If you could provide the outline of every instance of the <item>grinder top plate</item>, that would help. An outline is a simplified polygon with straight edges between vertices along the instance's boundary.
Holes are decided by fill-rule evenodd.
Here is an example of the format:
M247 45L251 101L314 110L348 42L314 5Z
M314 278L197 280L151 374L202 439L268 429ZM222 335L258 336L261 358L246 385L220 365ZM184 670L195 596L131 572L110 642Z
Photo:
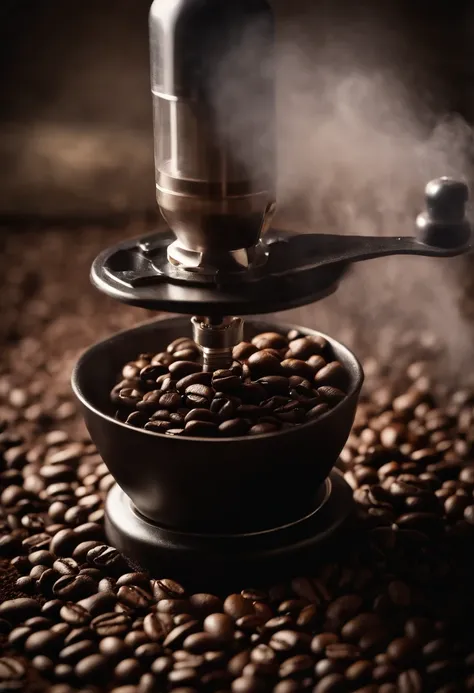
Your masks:
M393 255L418 255L436 257L455 256L468 250L471 231L469 223L463 218L454 222L432 220L426 213L418 217L418 237L383 237L318 234L298 234L277 230L269 230L261 244L260 262L244 271L226 272L215 270L209 274L202 274L171 265L167 257L167 248L175 238L170 230L123 242L102 252L95 260L91 269L91 280L96 287L116 300L147 309L194 315L245 315L275 312L298 307L324 298L336 290L341 279L353 262Z

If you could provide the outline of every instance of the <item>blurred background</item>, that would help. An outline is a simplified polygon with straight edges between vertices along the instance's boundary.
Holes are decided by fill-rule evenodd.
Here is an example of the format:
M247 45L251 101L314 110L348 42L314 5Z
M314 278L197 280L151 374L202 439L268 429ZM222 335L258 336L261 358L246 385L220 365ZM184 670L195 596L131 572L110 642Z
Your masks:
M149 231L159 223L155 202L148 44L148 0L0 0L0 285L2 358L4 369L20 358L30 362L59 359L55 370L63 372L64 359L71 363L78 350L107 333L143 319L145 312L118 305L89 286L88 275L91 261L101 249L125 237ZM469 0L274 0L280 54L277 74L280 160L279 222L310 231L411 234L415 215L423 204L423 186L432 177L447 174L461 175L472 182L472 124L474 120L474 4ZM472 360L472 258L440 262L394 258L359 266L334 297L286 317L328 331L357 349L362 356L371 355L392 366L395 345L403 354L407 344L434 345L448 357L443 370L465 374Z
M0 75L2 96L0 106L0 212L3 216L96 217L155 209L149 83L147 19L150 0L2 0L0 7ZM472 122L474 115L474 4L468 0L356 0L273 0L281 39L304 33L311 44L313 69L318 70L318 59L330 40L338 39L344 31L354 45L354 37L360 37L358 56L375 63L404 66L404 77L440 111L456 111Z

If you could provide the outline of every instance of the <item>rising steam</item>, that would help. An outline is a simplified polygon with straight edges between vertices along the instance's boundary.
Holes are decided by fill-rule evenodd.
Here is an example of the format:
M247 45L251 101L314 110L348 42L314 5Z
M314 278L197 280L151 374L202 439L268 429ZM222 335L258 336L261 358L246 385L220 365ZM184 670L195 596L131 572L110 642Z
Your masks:
M469 179L469 158L472 153L472 132L459 116L434 111L430 92L413 78L413 62L394 62L394 53L384 49L383 27L365 27L364 37L350 30L338 33L336 25L318 44L309 31L306 38L299 22L281 27L277 46L278 126L278 223L306 232L381 235L411 235L416 214L424 208L423 189L428 180L445 174ZM356 267L333 297L281 317L332 333L365 355L370 354L393 366L394 353L411 340L416 344L430 339L445 356L450 378L472 361L474 331L462 313L461 304L465 259L438 260L399 257L366 262ZM244 126L252 113L252 104L246 102L227 122L235 122L237 112L244 112ZM226 90L239 88L227 71ZM240 45L240 61L253 54ZM241 137L234 137L234 146L238 146ZM378 42L370 40L376 30ZM406 362L412 353L405 349ZM370 58L363 48L370 46ZM232 132L245 132L245 126Z

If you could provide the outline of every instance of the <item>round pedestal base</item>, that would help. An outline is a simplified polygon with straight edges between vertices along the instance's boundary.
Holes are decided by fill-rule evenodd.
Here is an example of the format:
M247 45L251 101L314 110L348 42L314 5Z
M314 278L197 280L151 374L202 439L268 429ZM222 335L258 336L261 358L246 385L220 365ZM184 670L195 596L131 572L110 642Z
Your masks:
M286 576L308 570L331 552L342 550L342 535L339 531L344 527L353 507L352 492L340 473L334 469L322 488L316 493L314 510L305 517L285 526L259 532L229 535L184 533L159 526L141 515L134 507L127 495L116 485L109 492L106 503L105 527L109 541L136 565L151 572L153 577L169 577L206 585L215 580L220 584L249 579L254 586L257 580L273 579L277 581Z

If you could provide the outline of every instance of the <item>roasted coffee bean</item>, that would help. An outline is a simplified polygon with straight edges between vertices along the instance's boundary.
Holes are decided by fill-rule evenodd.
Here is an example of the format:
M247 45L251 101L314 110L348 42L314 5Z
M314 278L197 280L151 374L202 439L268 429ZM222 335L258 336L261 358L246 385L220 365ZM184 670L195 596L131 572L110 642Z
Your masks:
M144 610L152 603L152 595L139 586L133 585L121 585L117 593L117 597L119 601L135 610Z
M256 346L258 350L269 349L286 349L288 345L288 341L287 337L281 334L274 332L267 332L256 335L251 341L251 343Z
M390 660L398 664L405 665L409 665L416 661L418 654L418 643L411 639L405 637L403 638L397 638L390 643L387 649L387 653Z
M105 681L108 673L108 661L103 655L97 654L93 654L86 657L78 662L74 670L75 675L78 679L87 683L97 684L98 682Z
M254 614L254 610L251 602L243 597L239 594L232 594L227 597L223 605L224 612L235 620L244 616Z
M52 567L60 575L76 575L79 571L79 567L77 563L73 558L69 558L63 557L55 560Z
M235 628L234 621L232 617L226 613L215 613L206 617L204 621L204 630L215 638L220 642L229 642L232 640Z
M72 602L69 602L62 607L60 611L60 615L63 620L74 627L79 627L87 625L91 618L90 614L84 607Z
M314 689L314 693L337 693L342 692L346 690L346 681L343 675L337 673L333 673L323 677L315 687Z
M287 377L276 375L269 375L258 379L258 384L262 385L266 391L268 396L273 396L278 395L283 396L288 394L289 388L289 382Z
M331 361L322 368L318 370L314 377L314 383L317 388L321 386L330 386L344 391L347 386L347 372L343 365L338 361Z
M316 392L323 402L329 404L329 406L335 406L344 399L345 399L346 395L344 391L332 386L326 385L317 388Z
M97 644L90 640L85 640L69 645L61 650L59 653L59 659L65 663L73 665L80 661L80 660L97 652Z
M48 655L53 655L58 652L64 642L63 635L52 630L41 630L31 634L27 639L24 646L27 653L31 655L43 654Z
M191 408L206 408L210 406L210 403L215 394L215 390L211 387L198 383L187 387L185 391L185 401L187 406Z
M361 613L346 623L342 629L342 634L344 638L350 641L357 641L365 634L371 630L380 626L382 622L379 616L374 613Z
M16 625L32 617L40 615L41 608L40 604L35 600L30 598L15 598L17 599L7 600L0 604L0 618L4 619L13 625Z
M176 384L176 388L179 393L184 394L186 388L192 385L199 384L210 386L212 379L212 373L205 372L199 371L201 372L195 372L191 374L180 379Z
M124 572L128 572L128 564L118 551L112 547L103 544L90 549L87 553L87 561L92 566L106 571L113 575L118 575Z
M52 592L55 596L65 600L77 600L82 599L94 593L96 589L96 583L90 577L82 575L66 575L59 578L53 585Z
M144 631L150 640L157 642L162 642L164 639L172 629L167 627L164 620L156 613L151 612L146 616L143 625Z
M231 370L224 369L215 370L212 376L212 386L216 392L229 393L231 394L237 392L241 386L241 378Z
M286 377L299 376L305 379L312 380L315 374L315 369L308 363L306 361L294 358L283 359L280 365L281 371Z
M219 428L217 424L210 421L192 420L185 424L184 435L188 436L205 437L216 437L219 433Z
M308 651L311 643L311 637L308 635L297 631L285 630L280 630L273 634L272 635L269 642L270 647L276 652L287 652Z
M26 667L20 660L9 656L0 657L0 687L4 690L23 690L24 683L24 679L26 675Z
M91 622L91 628L97 632L101 637L115 636L123 634L129 630L131 623L130 617L123 613L107 612L93 618Z
M52 538L50 546L51 552L57 556L61 557L70 555L79 542L79 539L72 529L62 529Z
M279 430L277 425L270 423L260 423L251 427L248 431L249 435L260 435L264 434L273 433Z
M222 422L219 426L219 432L221 436L229 437L240 436L244 435L250 430L250 425L248 421L242 418L235 418Z
M209 409L200 409L196 408L189 411L186 415L184 419L184 423L186 424L191 421L198 421L211 422L215 423L219 420L217 415L212 413Z
M337 635L333 633L320 633L313 638L311 642L311 650L314 654L318 656L323 657L327 646L337 643L339 639Z
M156 600L165 599L179 599L184 597L186 593L184 587L177 582L171 579L162 579L158 580L153 580L152 585L153 593Z
M28 638L32 633L32 629L26 626L18 626L11 631L8 637L8 642L10 646L18 650L23 649L25 643Z

